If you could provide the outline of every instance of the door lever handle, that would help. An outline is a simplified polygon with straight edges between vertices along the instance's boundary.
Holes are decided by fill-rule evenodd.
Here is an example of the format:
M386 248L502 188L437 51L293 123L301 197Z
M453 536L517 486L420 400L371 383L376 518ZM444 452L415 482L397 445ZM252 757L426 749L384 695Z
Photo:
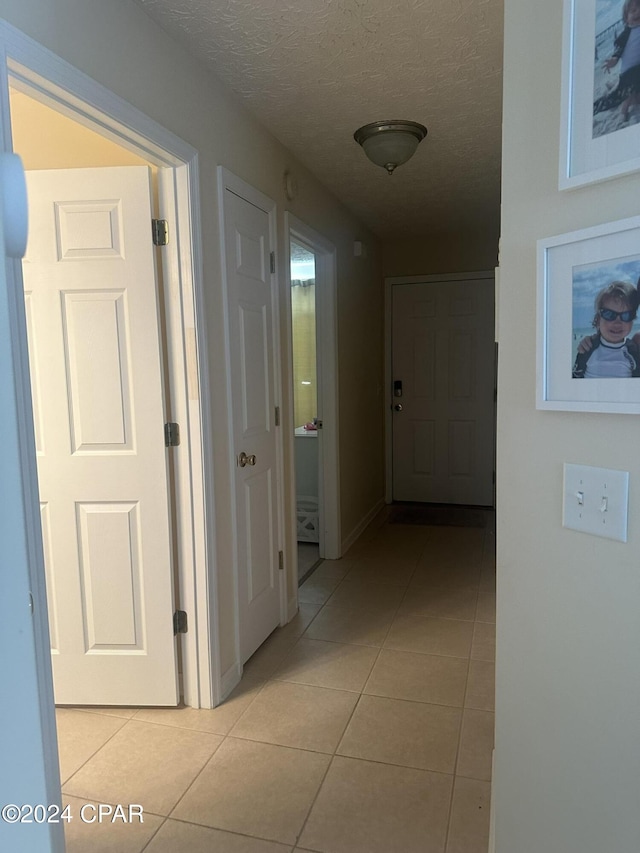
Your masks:
M249 455L242 451L237 458L237 464L241 467L245 467L246 465L255 466L256 462L256 458L255 454Z

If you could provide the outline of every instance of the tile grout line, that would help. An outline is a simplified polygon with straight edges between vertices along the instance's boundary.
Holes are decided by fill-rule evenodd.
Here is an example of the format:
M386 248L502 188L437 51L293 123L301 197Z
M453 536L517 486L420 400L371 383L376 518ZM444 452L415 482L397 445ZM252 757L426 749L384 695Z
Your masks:
M119 732L123 730L128 723L134 718L124 719L124 723L115 730L86 760L65 780L64 785L68 784L78 772L84 768L86 764L96 756ZM112 715L108 715L102 714L101 716L113 718ZM61 781L61 792L64 793L62 790L63 786L62 779ZM56 726L56 738L58 737L57 728L57 723ZM58 738L58 750L60 749L59 740ZM70 797L75 795L69 794Z

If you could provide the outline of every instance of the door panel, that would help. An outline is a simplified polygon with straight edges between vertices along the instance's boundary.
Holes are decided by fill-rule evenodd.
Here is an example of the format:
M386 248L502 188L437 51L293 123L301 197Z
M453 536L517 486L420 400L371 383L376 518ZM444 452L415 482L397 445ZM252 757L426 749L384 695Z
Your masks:
M392 363L393 381L402 381L402 397L393 397L393 406L401 405L393 413L393 500L481 505L490 505L493 501L494 421L494 305L492 280L471 280L393 285Z
M278 514L277 439L275 423L275 365L273 315L275 298L274 277L270 272L269 214L226 189L224 222L229 326L232 411L234 454L236 461L241 451L254 458L254 463L241 466L236 462L234 470L235 512L237 542L240 651L242 662L246 661L280 622L280 572L278 566Z
M38 461L56 703L67 704L173 705L178 701L175 643L173 632L173 592L166 459L163 430L164 410L154 252L150 239L151 193L149 169L142 167L29 172L27 176L31 226L27 253L23 266L38 454Z

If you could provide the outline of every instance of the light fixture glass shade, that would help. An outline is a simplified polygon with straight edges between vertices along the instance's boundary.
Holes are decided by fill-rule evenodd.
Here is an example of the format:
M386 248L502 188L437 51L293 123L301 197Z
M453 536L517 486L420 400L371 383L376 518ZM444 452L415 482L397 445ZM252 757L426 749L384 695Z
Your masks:
M390 175L396 167L408 161L414 154L420 141L427 135L427 128L420 124L409 121L391 120L371 123L360 128L354 133L354 138L363 148L368 158L375 164L384 167Z

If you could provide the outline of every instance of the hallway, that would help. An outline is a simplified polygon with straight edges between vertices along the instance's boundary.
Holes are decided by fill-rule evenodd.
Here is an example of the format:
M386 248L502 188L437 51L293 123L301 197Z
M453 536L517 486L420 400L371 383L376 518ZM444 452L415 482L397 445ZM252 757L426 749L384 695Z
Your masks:
M75 819L66 826L69 853L175 853L290 853L295 850L325 853L486 853L489 833L495 631L495 529L493 512L477 513L486 527L427 526L391 523L387 508L341 561L325 561L300 588L300 611L292 623L274 633L246 664L243 680L231 698L217 709L57 709L64 800ZM84 823L76 817L83 803L141 804L145 823Z

